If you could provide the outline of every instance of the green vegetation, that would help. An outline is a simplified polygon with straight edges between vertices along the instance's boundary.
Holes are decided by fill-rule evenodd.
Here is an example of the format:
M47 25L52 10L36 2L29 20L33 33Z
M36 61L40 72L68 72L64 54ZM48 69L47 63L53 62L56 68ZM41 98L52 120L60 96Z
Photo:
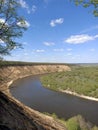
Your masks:
M73 67L71 71L62 72L58 72L42 76L41 79L41 83L42 81L43 86L56 91L63 90L67 90L73 92L75 92L79 94L83 94L84 95L93 97L98 98L98 66L86 66L88 67L84 66L80 67L79 66L77 67Z
M18 47L21 47L21 43L20 45L16 40L16 38L18 38L22 36L24 30L27 29L26 20L22 17L24 16L20 16L18 12L18 9L21 8L21 7L18 1L14 0L7 0L7 3L6 0L0 0L0 58L1 60L3 56L6 55L10 54L11 50L12 50Z
M28 66L35 65L38 63L27 62L15 61L0 61L0 67L15 66L23 66L30 65Z
M27 66L38 65L64 65L73 66L73 64L57 63L47 63L43 62L45 63L37 62L28 62L14 61L6 61L0 60L0 67L13 66L24 66L29 65ZM74 64L74 66L75 66L75 65Z
M82 117L83 116L78 115L78 116L73 117L67 120L66 125L68 129L69 130L87 130L87 125ZM83 124L81 128L81 121Z
M55 114L56 113L50 114L46 112L43 114L45 114L52 117L56 120L64 125L66 125L64 126L68 129L66 130L98 130L98 127L96 126L91 125L91 123L87 123L84 118L80 115L75 116L70 118L67 120L61 118L57 118L59 117Z
M88 1L84 0L69 0L72 1L77 5L81 5L86 8L90 7L94 7L93 8L92 12L95 17L98 17L98 0L86 0Z

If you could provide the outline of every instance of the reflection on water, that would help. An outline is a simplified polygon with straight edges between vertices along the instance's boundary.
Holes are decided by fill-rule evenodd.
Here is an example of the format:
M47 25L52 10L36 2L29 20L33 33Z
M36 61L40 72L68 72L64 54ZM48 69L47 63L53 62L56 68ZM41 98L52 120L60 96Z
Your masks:
M28 77L21 79L18 80L12 84L12 88L10 90L13 96L15 97L23 103L27 105L32 108L41 112L56 113L59 117L63 117L63 118L67 119L70 117L80 114L87 120L97 125L98 125L98 102L92 101L87 100L76 97L71 95L58 92L55 92L47 89L43 87L42 86L38 76L32 76Z

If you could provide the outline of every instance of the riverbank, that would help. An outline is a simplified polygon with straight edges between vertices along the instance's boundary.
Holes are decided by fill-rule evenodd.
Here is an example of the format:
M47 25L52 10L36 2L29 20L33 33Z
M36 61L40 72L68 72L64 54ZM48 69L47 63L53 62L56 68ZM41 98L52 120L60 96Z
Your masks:
M13 130L11 129L18 130L24 130L22 129L29 130L49 130L53 129L58 130L66 130L66 126L65 126L52 118L53 117L46 116L43 114L26 106L19 101L13 97L12 96L9 90L10 85L14 82L13 81L17 80L17 79L32 75L41 74L58 71L65 71L70 69L68 66L64 65L29 65L19 66L14 65L16 66L11 66L1 67L0 70L0 129L6 129Z
M63 65L50 65L48 66L40 65L34 66L34 65L32 66L9 66L1 68L0 69L0 76L1 80L0 85L0 122L0 128L5 128L10 130L14 129L15 130L21 129L20 130L26 129L27 130L48 130L67 130L66 126L66 122L65 125L64 125L51 117L45 115L41 113L26 106L16 99L10 94L9 89L10 86L13 82L14 81L20 78L21 78L32 75L49 73L54 72L62 72L71 70L70 67ZM94 129L90 127L89 130L93 130ZM89 126L84 122L87 127ZM74 122L72 122L72 125L74 125ZM79 123L78 125L81 126L80 122ZM80 121L80 119L78 120Z
M97 123L98 117L98 113L97 111L98 107L98 103L93 101L85 100L82 99L68 94L64 94L59 92L52 91L43 87L41 84L39 77L42 75L37 76L32 76L17 80L12 86L11 84L12 88L11 87L10 91L14 97L15 97L20 101L34 109L41 112L55 113L58 117L63 118L67 121L69 118L79 114L83 116L86 120L86 122L88 121L94 124L98 125L98 121ZM13 87L16 86L18 87Z
M91 97L83 95L78 94L78 93L67 90L65 90L59 89L60 92L73 95L81 98L86 99L93 101L98 101L98 98Z
M76 96L87 99L95 101L98 101L98 66L92 66L94 67L89 66L91 67L80 67L72 68L72 70L71 71L61 72L57 72L53 74L45 75L44 77L44 75L40 78L43 85L43 86L52 90L59 91L61 92L70 94Z
M14 81L20 78L21 78L32 75L43 74L55 72L59 72L71 70L69 69L71 68L65 65L56 65L58 64L54 65L56 64L50 65L52 64L47 65L39 64L41 65L36 65L28 66L30 65L24 66L26 65L22 66L17 66L19 65L15 66L9 66L1 67L0 70L0 90L3 90L8 89L8 85L12 80Z

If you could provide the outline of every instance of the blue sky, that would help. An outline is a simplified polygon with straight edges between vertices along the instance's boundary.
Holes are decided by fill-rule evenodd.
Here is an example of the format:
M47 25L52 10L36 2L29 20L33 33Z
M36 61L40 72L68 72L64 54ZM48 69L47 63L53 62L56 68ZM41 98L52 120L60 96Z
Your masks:
M98 63L98 17L94 17L92 13L93 8L92 7L88 8L84 8L81 6L75 6L75 4L69 0L19 0L19 1L21 5L21 8L18 13L26 18L28 30L24 33L22 38L18 39L17 38L18 42L22 43L24 49L16 49L11 52L11 56L5 56L6 61L7 60L21 61L36 62L53 62L74 63Z

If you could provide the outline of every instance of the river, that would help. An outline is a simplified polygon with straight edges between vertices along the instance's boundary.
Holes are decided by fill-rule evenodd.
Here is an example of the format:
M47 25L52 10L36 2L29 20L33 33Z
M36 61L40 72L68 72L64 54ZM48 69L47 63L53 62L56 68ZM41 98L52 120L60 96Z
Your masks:
M84 99L78 97L63 93L59 92L52 91L43 87L40 81L39 76L31 76L27 77L24 78L20 79L19 79L12 84L10 90L11 94L20 101L26 105L32 108L41 112L43 112L54 113L58 115L58 117L67 119L73 116L79 115L79 114L83 116L86 120L87 121L89 121L94 124L98 126L98 102L94 101L92 101Z

